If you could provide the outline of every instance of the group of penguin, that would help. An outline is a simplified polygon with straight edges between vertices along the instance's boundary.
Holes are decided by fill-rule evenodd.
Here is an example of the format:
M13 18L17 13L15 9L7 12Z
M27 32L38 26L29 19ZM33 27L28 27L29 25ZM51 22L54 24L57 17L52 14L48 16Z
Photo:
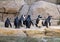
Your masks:
M36 24L34 24L33 23L31 17L31 15L28 15L26 18L25 15L22 15L19 20L17 16L14 20L14 24L15 28L18 28L23 27L24 24L26 27L26 28L30 28L32 24L34 26L35 25L37 25L35 26L40 28L42 26L46 26L48 29L48 25L51 26L51 21L50 23L51 19L52 16L48 16L45 20L43 24L43 21L40 19L42 18L39 14L36 20ZM6 28L9 28L9 25L12 29L12 25L9 19L10 18L7 18L4 25Z

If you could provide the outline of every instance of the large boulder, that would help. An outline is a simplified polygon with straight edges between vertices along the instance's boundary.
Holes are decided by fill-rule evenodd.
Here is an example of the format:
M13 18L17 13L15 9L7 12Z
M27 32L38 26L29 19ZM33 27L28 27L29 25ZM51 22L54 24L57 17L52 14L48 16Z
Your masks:
M30 5L34 3L34 2L41 1L45 1L53 3L59 3L60 1L58 0L59 1L55 0L25 0L26 3Z
M37 2L36 2L33 4L32 5L30 9L29 15L30 13L32 15L32 19L36 19L38 15L41 15L44 19L48 17L47 16L51 15L53 17L51 18L58 19L60 15L58 9L57 10L57 5L55 4L43 1L39 1Z
M0 1L0 10L1 8L0 12L5 12L3 11L10 13L14 13L18 12L21 7L21 6L25 4L24 0L14 0L10 1ZM4 11L4 9L5 9L5 10Z

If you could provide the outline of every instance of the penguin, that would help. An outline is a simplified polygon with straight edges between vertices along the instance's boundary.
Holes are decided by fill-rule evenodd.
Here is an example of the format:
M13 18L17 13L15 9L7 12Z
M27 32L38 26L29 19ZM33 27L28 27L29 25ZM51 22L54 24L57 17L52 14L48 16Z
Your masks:
M40 19L42 18L39 14L38 17L36 20L36 27L40 27L39 28L42 26L42 22L44 22Z
M49 26L51 26L51 21L50 23L51 19L52 16L48 16L44 23L44 27L45 25L48 29Z
M19 20L20 25L22 28L25 24L25 14L24 16L23 14Z
M10 20L7 18L5 22L5 27L7 27L8 29L9 26L12 27Z
M30 28L32 23L33 26L33 23L31 19L31 17L32 16L28 15L25 21L26 21L26 28Z
M14 24L15 28L19 28L19 20L17 16L14 20Z

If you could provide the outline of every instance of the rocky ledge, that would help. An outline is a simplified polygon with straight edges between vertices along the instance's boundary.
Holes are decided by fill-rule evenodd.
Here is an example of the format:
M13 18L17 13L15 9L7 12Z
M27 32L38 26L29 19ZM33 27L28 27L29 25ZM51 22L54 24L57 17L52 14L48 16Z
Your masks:
M60 29L59 29L55 27L56 28L53 27L51 28L43 28L31 29L19 29L7 28L0 28L0 36L13 36L26 37L46 37L44 36L49 37L60 37Z

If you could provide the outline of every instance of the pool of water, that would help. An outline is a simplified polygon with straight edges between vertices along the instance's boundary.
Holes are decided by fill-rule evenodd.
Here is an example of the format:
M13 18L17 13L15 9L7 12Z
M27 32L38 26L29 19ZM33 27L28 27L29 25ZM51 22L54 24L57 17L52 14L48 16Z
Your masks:
M58 37L44 37L38 38L26 37L19 37L7 36L0 36L0 42L60 42L60 38Z

